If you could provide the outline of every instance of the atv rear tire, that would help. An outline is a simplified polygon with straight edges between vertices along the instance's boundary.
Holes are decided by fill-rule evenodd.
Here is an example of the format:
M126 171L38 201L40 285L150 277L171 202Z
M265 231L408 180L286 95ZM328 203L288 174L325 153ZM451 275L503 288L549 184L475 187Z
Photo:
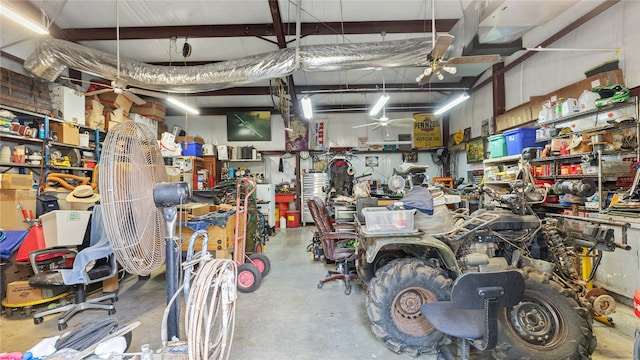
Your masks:
M525 280L525 290L523 300L516 306L499 310L498 317L500 328L497 347L493 351L494 358L502 360L514 359L557 360L576 360L591 359L590 354L595 350L596 340L591 325L592 321L588 311L579 305L573 292L564 288L544 275L529 268L522 269Z
M372 263L368 263L366 260L366 253L363 251L361 251L358 256L358 262L357 271L359 279L363 281L364 283L368 283L375 275L376 271L381 268L388 263L396 259L403 258L407 256L404 252L400 251L380 251Z
M369 283L366 301L366 307L373 333L391 350L397 353L405 353L412 356L418 356L424 353L435 353L438 346L446 340L446 335L436 330L422 315L420 311L420 306L427 302L443 300L449 300L452 282L443 272L428 265L422 260L415 258L404 258L391 261L376 272L376 276Z

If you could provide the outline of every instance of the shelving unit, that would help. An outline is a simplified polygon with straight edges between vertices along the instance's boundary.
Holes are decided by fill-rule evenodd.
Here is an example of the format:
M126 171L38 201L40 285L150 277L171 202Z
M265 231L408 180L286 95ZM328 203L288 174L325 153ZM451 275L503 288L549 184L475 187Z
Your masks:
M621 123L609 123L605 121L601 126L571 132L567 134L537 140L551 141L555 139L567 139L571 136L576 136L588 132L620 132L630 129L635 130L636 145L634 149L612 151L594 150L590 152L532 159L528 162L534 166L548 166L543 176L535 175L536 180L553 180L554 182L568 180L592 179L598 182L596 192L599 196L598 206L567 205L552 203L541 204L537 205L545 208L570 209L584 211L601 212L604 208L604 191L610 188L618 190L622 187L617 182L620 177L628 177L633 176L631 169L631 162L629 162L629 171L624 172L617 169L608 173L603 165L604 161L611 161L613 156L623 156L627 158L632 158L636 161L640 160L640 148L637 143L637 139L640 134L639 111L638 97L632 97L627 102L612 104L604 107L586 111L548 121L537 123L542 126L566 127L577 121L583 120L588 121L593 120L596 125L601 121L597 118L602 114L617 111L617 116L626 115L632 116L635 120ZM595 173L583 173L583 166L575 173L565 174L562 170L562 166L574 166L585 163L588 159L590 166L595 166Z
M251 174L260 173L265 174L265 170L264 157L259 159L242 159L226 160L222 161L226 169L232 169L245 167L249 169ZM223 180L229 180L228 171L226 173L223 171L221 176ZM234 174L234 177L245 175L243 174ZM255 171L256 169L260 169L260 171Z
M495 158L486 159L483 161L484 171L484 178L483 182L485 186L489 187L498 192L509 190L511 181L516 180L506 180L494 178L491 171L487 171L487 167L496 167L500 168L500 172L506 171L506 167L513 166L517 166L519 171L523 166L521 154L512 155ZM482 202L485 204L491 200L488 195L485 195Z
M41 164L20 163L8 162L0 162L0 172L6 172L13 168L21 168L38 169L42 168L45 172L51 169L58 171L73 171L92 172L94 168L81 167L75 166L56 166L51 163L51 149L56 149L60 148L69 149L76 149L82 151L93 152L93 161L98 162L100 155L100 143L104 138L106 132L99 129L95 129L82 125L74 124L82 132L88 132L90 135L90 143L94 145L93 147L80 146L53 141L49 138L43 139L23 136L5 133L0 133L0 142L5 146L5 144L24 145L35 145L40 147L40 149L30 149L37 151L42 151L42 157ZM59 123L68 123L63 120L57 119L49 116L15 108L4 105L0 105L0 109L6 110L15 114L20 118L28 118L28 120L42 122L45 129L45 133L49 134L50 125L52 122Z

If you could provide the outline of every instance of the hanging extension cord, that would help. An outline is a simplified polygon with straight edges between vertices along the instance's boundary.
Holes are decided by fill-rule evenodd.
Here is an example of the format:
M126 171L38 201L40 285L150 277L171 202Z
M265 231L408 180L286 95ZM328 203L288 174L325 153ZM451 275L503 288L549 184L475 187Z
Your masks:
M233 336L235 320L235 304L237 297L237 268L235 262L229 259L214 259L207 251L208 233L203 230L198 230L190 238L186 261L182 264L184 271L184 281L168 303L163 316L161 335L163 347L167 345L167 321L169 310L176 299L184 292L186 305L185 318L185 330L187 338L188 353L189 359L228 359ZM193 256L193 251L195 239L203 235L203 251Z

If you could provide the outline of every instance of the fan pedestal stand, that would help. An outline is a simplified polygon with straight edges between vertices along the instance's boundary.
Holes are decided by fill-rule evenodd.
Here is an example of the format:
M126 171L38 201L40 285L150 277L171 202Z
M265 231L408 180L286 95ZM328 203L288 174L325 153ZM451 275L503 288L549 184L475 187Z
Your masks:
M179 255L180 247L178 243L178 239L175 235L175 228L177 217L177 205L182 204L190 200L191 196L191 192L186 182L181 182L177 183L159 183L154 185L153 194L155 205L163 208L163 217L167 228L166 247L166 299L168 305L178 289L179 277ZM167 339L179 338L179 313L177 304L174 302L170 308L167 320Z

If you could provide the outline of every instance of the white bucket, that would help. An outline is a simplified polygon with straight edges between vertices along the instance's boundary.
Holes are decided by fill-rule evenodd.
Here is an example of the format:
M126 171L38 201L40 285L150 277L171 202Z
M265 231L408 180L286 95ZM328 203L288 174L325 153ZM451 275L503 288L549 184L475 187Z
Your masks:
M88 147L89 145L89 134L88 132L84 132L86 133L79 134L79 146L84 147Z

